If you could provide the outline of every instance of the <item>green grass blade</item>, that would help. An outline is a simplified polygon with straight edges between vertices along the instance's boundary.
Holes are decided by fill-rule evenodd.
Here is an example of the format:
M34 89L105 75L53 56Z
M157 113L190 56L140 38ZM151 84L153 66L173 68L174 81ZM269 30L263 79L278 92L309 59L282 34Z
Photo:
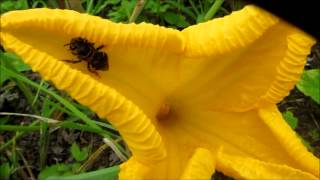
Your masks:
M38 1L34 1L31 6L33 8L37 8L40 4L40 7L47 7L47 5L44 1L40 0L36 0Z
M165 2L179 9L183 12L188 15L189 15L195 22L197 18L196 16L191 10L179 3L175 1L174 1L170 0L172 1L167 1Z
M86 13L91 14L92 14L93 8L93 0L86 0L87 4Z
M35 96L32 102L31 106L35 106L34 105L38 99L40 92L40 88L38 88ZM40 87L43 86L44 80L41 80L40 83L39 87L40 85Z
M29 132L36 131L40 130L40 126L29 126L13 125L0 125L0 131L18 131Z
M11 70L17 74L19 74L19 67L17 66L21 65L18 63L21 62L20 58L14 55L15 54L5 53L0 53L1 67L5 67ZM16 83L18 87L24 95L26 97L27 101L31 106L34 98L34 97L30 89L24 83L19 80L14 77L16 76L12 76L8 78L11 79L13 78ZM37 111L33 106L32 108L33 112L37 112ZM1 72L1 74L3 73L5 72ZM7 73L6 76L8 76Z
M89 180L110 179L116 179L120 170L120 167L118 166L115 166L111 167L95 171L89 172L71 176L52 176L45 179L47 180Z
M15 142L15 140L16 140L22 137L26 132L17 132L14 138L11 139L5 143L0 146L0 152L7 148L8 146ZM39 122L40 121L36 121L32 122L29 126L30 127L36 126Z
M83 113L80 111L69 102L54 92L43 87L39 86L40 85L36 83L14 72L10 70L5 67L1 66L0 69L2 71L10 76L14 76L15 78L20 80L25 83L33 87L38 88L39 88L44 92L53 97L70 110L74 115L78 117L82 120L88 125L93 128L104 131L103 132L103 134L101 134L104 138L108 138L109 139L113 142L111 137L113 136L113 133L108 131L103 130L102 128L95 123L95 121L94 121L89 118ZM120 145L116 143L116 147L120 149L121 152L124 152ZM2 148L3 150L3 148L1 145L0 152Z
M87 124L92 127L99 129L102 129L97 125L89 118L83 113L80 111L69 102L54 92L45 88L42 87L38 84L16 73L2 66L1 67L0 66L1 70L2 71L11 76L13 76L18 79L33 87L41 89L44 92L53 97L66 107L78 117L84 121ZM109 137L110 137L111 134L109 132L105 131L104 131L106 136Z
M193 1L194 0L188 0L191 5L192 8L198 17L200 14L200 13L197 8Z
M93 12L94 15L96 15L102 11L107 5L112 4L108 1L106 1L101 5L99 5L97 4ZM101 1L102 3L102 0Z
M83 131L95 133L101 135L105 132L103 130L95 129L97 128L92 128L92 127L81 124L68 121L66 121L61 123L60 123L55 126L59 126L65 128L75 129Z
M44 167L45 168L47 156L47 151L49 143L49 139L50 134L48 130L49 127L47 122L45 122L41 121L40 124L40 154L39 152L40 158L40 169L41 171ZM51 117L51 116L55 109L54 108L50 108L46 100L43 103L43 107L41 113L42 111L42 116L47 117ZM40 87L42 87L42 83L40 83Z
M224 1L225 0L215 0L215 2L214 3L206 14L204 18L204 21L207 21L213 18L217 12L218 12Z
M0 112L0 115L16 116L28 117L33 118L49 123L57 123L60 121L52 119L36 115L30 114L17 113L5 112Z

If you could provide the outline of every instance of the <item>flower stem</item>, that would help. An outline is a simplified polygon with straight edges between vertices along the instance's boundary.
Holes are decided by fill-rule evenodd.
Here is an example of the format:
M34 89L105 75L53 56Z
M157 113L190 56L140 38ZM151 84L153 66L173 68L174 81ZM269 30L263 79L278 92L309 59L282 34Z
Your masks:
M93 6L93 0L88 0L87 3L86 13L91 14Z
M137 18L141 12L143 8L146 1L144 0L138 0L132 14L131 15L130 20L129 18L129 23L135 22Z
M216 0L209 10L206 14L204 18L204 21L207 21L213 18L220 8L222 4L224 1L225 0Z

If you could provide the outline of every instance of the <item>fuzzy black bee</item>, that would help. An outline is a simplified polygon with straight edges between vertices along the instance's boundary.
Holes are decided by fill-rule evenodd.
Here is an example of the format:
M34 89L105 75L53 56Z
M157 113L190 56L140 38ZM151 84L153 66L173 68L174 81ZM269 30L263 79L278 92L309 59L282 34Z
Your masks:
M100 51L98 51L104 47L103 45L102 45L96 48L94 47L94 43L89 42L88 40L80 37L76 37L78 38L72 38L70 42L70 43L63 45L65 46L69 46L69 50L70 49L72 54L76 56L79 60L62 60L71 63L78 63L82 61L87 61L87 69L91 72L99 76L96 70L101 70L105 71L109 69L108 60L108 55L104 52Z

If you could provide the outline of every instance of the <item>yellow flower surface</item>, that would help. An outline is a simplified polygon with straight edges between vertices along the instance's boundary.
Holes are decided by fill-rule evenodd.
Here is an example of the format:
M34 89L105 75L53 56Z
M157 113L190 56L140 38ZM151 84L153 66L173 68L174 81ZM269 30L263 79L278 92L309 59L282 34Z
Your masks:
M101 117L107 118L120 132L134 155L121 165L120 179L209 179L215 170L222 171L226 175L242 179L319 179L319 160L305 148L293 130L286 124L275 104L286 96L300 77L306 59L314 40L307 35L270 14L254 6L248 6L243 9L224 17L189 27L181 31L144 23L138 24L123 24L68 10L37 9L9 12L1 17L1 42L8 51L13 51L47 80L52 81L58 88L66 91L79 102L89 107ZM69 43L71 38L82 37L94 43L96 47L103 45L102 51L109 55L109 71L97 71L99 76L87 70L87 61L73 64L61 60L77 59L65 45Z

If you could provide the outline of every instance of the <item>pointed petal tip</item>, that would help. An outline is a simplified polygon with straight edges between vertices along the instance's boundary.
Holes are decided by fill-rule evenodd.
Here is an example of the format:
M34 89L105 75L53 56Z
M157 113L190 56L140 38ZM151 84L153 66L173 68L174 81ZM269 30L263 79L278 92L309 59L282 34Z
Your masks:
M119 180L126 180L130 179L135 180L143 180L146 174L151 170L148 166L141 163L136 160L135 157L131 157L127 162L122 163L120 167Z
M295 29L294 32L287 37L287 49L283 58L280 62L278 66L276 67L277 73L274 79L269 88L256 104L255 106L259 108L259 107L263 107L280 102L284 97L288 95L290 91L294 88L294 86L298 81L303 71L303 69L307 59L307 57L311 50L311 47L315 44L315 40L310 36L299 30Z
M186 41L186 50L187 56L213 56L219 54L223 54L227 52L231 52L235 49L240 48L247 46L259 38L266 31L271 27L277 23L279 19L271 14L257 7L252 5L248 5L241 10L232 12L231 14L226 16L222 18L217 18L207 22L198 24L187 28L182 31L182 33L185 37Z
M276 164L258 160L253 158L236 156L230 155L223 152L219 151L217 155L217 169L221 170L224 174L240 179L279 179L283 180L302 179L314 180L319 179L314 175L309 173L301 170L293 168L283 164Z
M210 151L204 148L197 148L187 163L187 165L181 177L181 179L210 179L215 169L215 158Z
M281 143L286 152L289 154L296 163L291 165L302 170L309 172L316 176L320 176L320 163L319 165L320 160L307 150L307 149L302 143L295 133L290 127L284 120L281 114L277 109L275 105L265 107L259 109L259 114L264 122L275 135Z

